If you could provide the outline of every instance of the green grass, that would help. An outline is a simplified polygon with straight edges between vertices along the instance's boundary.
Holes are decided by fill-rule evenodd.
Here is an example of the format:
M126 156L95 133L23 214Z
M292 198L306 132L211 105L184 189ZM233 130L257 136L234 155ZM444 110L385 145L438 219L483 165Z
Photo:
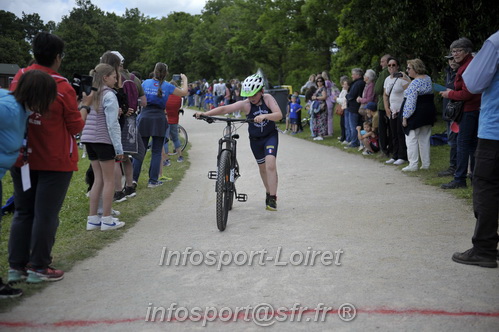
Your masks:
M452 177L438 177L437 172L448 169L450 148L447 144L441 146L431 146L431 165L429 170L419 170L415 172L410 172L404 173L408 176L417 177L424 183L428 185L440 187L441 184L451 181ZM343 145L338 141L337 137L340 136L340 117L335 113L333 123L334 134L333 137L325 137L323 141L314 141L311 137L310 128L307 124L303 132L293 135L298 138L307 140L317 144L336 147L347 153L357 154L364 158L373 159L383 164L387 160L383 153L378 153L368 156L364 156L356 149L349 149L345 150ZM446 190L458 198L466 199L468 204L471 204L472 192L472 188L468 180L468 188ZM446 123L439 119L432 129L432 134L446 132ZM285 123L281 121L278 125L281 130L285 130ZM400 166L392 166L401 169L408 164ZM307 115L306 111L302 111L303 118Z
M148 152L142 167L142 171L137 189L137 196L121 203L113 203L113 209L121 211L120 220L127 222L125 227L119 230L108 232L94 231L90 232L86 231L86 218L88 213L89 203L86 193L85 173L89 165L89 159L80 159L78 166L79 170L74 173L63 207L60 213L60 223L52 253L53 259L53 266L68 272L78 262L95 255L104 247L120 238L142 217L148 214L163 202L173 191L183 177L190 165L188 151L189 145L183 153L185 161L181 163L174 162L177 156L171 156L172 163L170 167L163 167L163 174L172 177L173 181L167 182L163 185L153 189L146 188L151 154ZM7 247L11 224L12 214L2 217L0 251L0 274L5 283L7 279L8 264L7 259L8 252ZM19 298L10 300L4 300L0 302L0 311L7 311L31 295L41 290L47 284L35 285L21 283L14 286L23 289L25 295ZM9 173L3 178L3 203L13 194L12 180Z

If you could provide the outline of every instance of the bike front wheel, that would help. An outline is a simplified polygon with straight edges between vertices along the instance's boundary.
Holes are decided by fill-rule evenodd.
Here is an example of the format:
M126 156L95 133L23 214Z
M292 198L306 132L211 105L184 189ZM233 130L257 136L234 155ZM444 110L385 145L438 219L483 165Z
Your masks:
M216 208L217 226L220 231L224 231L227 225L228 213L230 208L231 202L231 196L234 194L232 188L233 183L230 180L230 170L231 166L230 151L224 150L221 154L219 159L218 166L216 188Z

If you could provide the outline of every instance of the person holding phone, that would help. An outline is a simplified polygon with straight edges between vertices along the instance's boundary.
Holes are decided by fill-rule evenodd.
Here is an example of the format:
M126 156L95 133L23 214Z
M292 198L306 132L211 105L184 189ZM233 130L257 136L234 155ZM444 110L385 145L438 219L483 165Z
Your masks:
M168 124L164 112L168 98L172 94L182 97L188 95L188 80L185 74L180 74L182 81L182 87L178 88L164 80L168 74L168 66L164 63L159 62L155 64L154 73L154 77L143 82L142 86L147 100L147 106L143 108L138 120L138 131L143 140L144 146L148 146L149 139L152 137L152 144L151 148L152 156L149 169L149 178L147 188L154 188L163 184L158 178L161 165L161 157ZM133 164L133 180L138 183L143 160L134 159Z

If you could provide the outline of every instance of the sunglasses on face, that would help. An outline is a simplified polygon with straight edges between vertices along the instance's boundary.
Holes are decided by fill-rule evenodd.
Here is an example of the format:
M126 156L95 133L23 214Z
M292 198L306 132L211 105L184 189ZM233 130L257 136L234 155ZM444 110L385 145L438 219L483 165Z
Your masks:
M322 80L317 80L317 82L325 82Z
M395 64L388 64L388 67L396 67L399 65Z

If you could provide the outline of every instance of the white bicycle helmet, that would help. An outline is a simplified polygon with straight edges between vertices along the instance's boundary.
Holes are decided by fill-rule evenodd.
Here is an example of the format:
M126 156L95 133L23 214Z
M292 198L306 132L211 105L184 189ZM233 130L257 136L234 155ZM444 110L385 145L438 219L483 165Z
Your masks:
M264 83L263 81L263 77L258 74L254 74L250 76L249 76L244 80L242 84L241 95L243 97L249 97L253 96L259 91L263 88Z

